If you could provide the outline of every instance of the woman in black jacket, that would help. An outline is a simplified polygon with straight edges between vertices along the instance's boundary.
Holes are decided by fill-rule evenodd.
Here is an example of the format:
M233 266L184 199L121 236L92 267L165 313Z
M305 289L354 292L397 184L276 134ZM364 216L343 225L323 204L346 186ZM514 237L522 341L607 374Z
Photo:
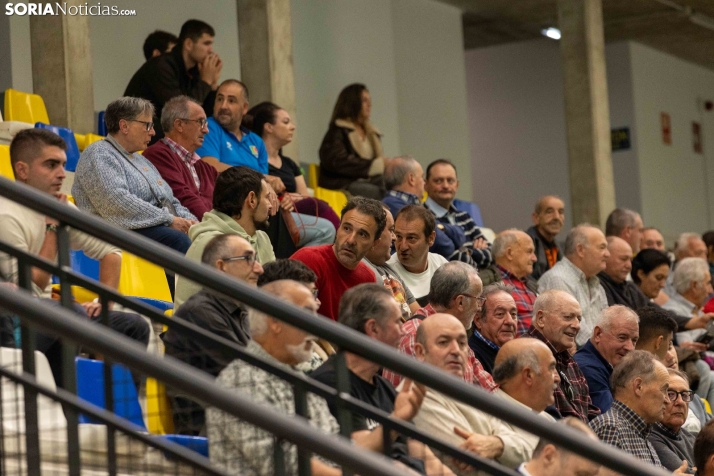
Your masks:
M341 91L334 109L329 128L320 147L320 162L319 187L331 189L343 189L353 195L363 196L380 200L385 193L382 175L389 159L383 156L381 134L369 121L371 109L371 99L367 88L362 84L355 83L346 87Z

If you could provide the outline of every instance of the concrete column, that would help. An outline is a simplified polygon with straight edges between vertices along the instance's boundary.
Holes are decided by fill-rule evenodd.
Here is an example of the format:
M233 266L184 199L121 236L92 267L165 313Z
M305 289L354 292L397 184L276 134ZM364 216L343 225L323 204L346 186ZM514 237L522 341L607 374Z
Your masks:
M78 133L94 132L94 104L91 51L90 44L88 15L61 15L55 16L30 16L30 25L32 68L34 93L41 95L44 99L50 120L53 125L68 127ZM71 0L66 2L67 6L85 4L80 0Z
M294 74L293 66L291 22L290 0L237 0L239 40L242 81L247 85L250 91L250 104L255 105L264 101L271 101L287 111L296 123ZM292 143L285 147L284 153L299 163L297 144L299 128L293 138Z
M612 165L609 112L601 0L558 0L558 14L561 33L561 53L564 72L564 86L573 225L587 221L604 227L607 216L615 207L615 194Z

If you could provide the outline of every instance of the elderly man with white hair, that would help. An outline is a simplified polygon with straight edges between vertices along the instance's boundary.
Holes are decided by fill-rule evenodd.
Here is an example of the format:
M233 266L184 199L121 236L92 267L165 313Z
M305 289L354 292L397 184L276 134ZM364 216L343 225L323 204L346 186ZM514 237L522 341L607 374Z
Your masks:
M573 228L567 235L564 252L565 257L549 270L543 274L538 282L538 289L539 293L555 289L564 291L572 295L579 303L582 313L581 329L577 336L576 342L578 346L583 346L591 335L595 324L601 311L607 307L607 299L597 275L606 268L606 261L609 256L608 245L605 236L599 228L589 224L582 224Z
M712 293L711 277L706 259L690 257L679 261L672 278L672 285L674 292L662 307L680 316L691 318L702 318L711 320L714 314L704 314L701 308L706 302L708 295ZM678 343L694 341L707 331L700 328L677 333L677 339Z
M634 256L640 251L642 233L644 228L643 222L641 216L636 212L632 210L624 208L617 208L610 213L607 219L605 231L607 237L619 237L628 243L632 250Z
M610 385L610 380L614 367L630 352L634 349L639 337L639 317L634 311L624 305L615 305L603 310L588 342L575 354L574 358L587 381L591 400L603 413L609 410L613 401Z

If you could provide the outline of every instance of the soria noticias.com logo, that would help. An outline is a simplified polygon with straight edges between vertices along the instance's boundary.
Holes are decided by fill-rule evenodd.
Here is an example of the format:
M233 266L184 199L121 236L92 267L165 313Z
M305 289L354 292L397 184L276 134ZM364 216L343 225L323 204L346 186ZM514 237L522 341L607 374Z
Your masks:
M113 5L103 5L100 3L92 4L86 3L77 5L77 4L68 5L67 2L57 2L53 3L6 3L5 8L6 17L15 15L22 16L28 15L43 16L57 16L61 15L78 16L136 16L136 10L121 9Z

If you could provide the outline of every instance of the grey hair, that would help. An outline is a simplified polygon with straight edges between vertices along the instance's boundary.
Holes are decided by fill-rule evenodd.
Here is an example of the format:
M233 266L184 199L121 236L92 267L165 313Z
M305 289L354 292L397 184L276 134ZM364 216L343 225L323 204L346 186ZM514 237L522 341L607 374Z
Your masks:
M532 349L526 349L516 355L510 356L494 367L493 374L493 378L496 383L500 385L514 377L527 367L534 371L537 375L541 375L540 363L536 352Z
M488 298L490 295L502 292L512 295L514 287L506 284L498 280L497 282L487 285L483 290L481 294L481 298ZM483 321L485 321L487 313L487 308L485 300L479 312L479 318Z
M264 335L266 333L268 326L268 316L264 313L253 308L249 308L247 318L251 337Z
M690 287L692 282L701 282L706 279L706 275L709 270L707 261L703 258L690 257L680 260L674 271L672 284L675 290L680 294L685 293Z
M625 389L630 381L638 377L642 378L644 382L651 382L655 377L656 361L654 355L648 351L640 350L633 350L625 356L619 364L614 369L610 381L612 394L617 398L618 389Z
M371 319L375 319L380 327L385 326L385 321L388 316L389 305L390 301L394 301L393 295L384 285L372 283L364 283L347 290L340 299L338 315L338 322L358 332L365 333L365 323Z
M632 309L622 305L614 305L606 308L601 312L596 323L596 326L604 330L611 330L616 321L616 320L621 323L628 322L639 324L639 316Z
M690 382L689 378L686 373L676 369L667 368L668 372L670 376L675 376L683 379L686 383L689 388Z
M634 227L639 214L632 210L624 208L617 208L611 212L606 221L606 236L619 236L626 227Z
M428 300L430 304L448 308L452 300L457 296L469 292L471 276L475 275L478 276L478 273L474 267L459 261L451 261L446 263L436 270L431 280Z
M162 110L161 123L162 128L165 133L171 132L174 128L174 124L177 119L184 119L189 117L189 103L192 102L202 107L196 100L184 95L177 96L169 100L164 106Z
M235 238L245 241L248 241L236 234L222 234L214 237L207 243L201 257L201 262L210 266L215 267L218 260L227 258L231 249L230 242Z
M589 228L600 229L597 227L588 223L583 223L571 229L566 238L564 250L564 254L567 256L575 255L578 245L587 246L588 244L588 237L586 231Z
M532 315L535 317L539 311L548 312L548 313L552 311L557 302L557 298L563 293L568 294L567 292L561 290L555 289L551 289L539 294L534 303L533 308Z
M702 236L698 233L690 232L686 232L680 234L675 242L674 253L675 251L676 256L689 246L689 241L695 239L702 240Z
M414 171L418 164L414 157L407 155L402 155L404 156L395 157L386 168L383 175L386 190L391 190L401 185L408 174Z
M108 133L115 133L119 131L120 127L120 120L132 121L142 114L147 114L153 118L154 112L154 107L152 103L145 99L125 96L110 102L105 111L105 121Z
M518 236L515 232L520 230L514 228L505 231L499 234L494 240L491 250L492 255L494 259L499 257L505 254L507 249L512 246L518 242Z

